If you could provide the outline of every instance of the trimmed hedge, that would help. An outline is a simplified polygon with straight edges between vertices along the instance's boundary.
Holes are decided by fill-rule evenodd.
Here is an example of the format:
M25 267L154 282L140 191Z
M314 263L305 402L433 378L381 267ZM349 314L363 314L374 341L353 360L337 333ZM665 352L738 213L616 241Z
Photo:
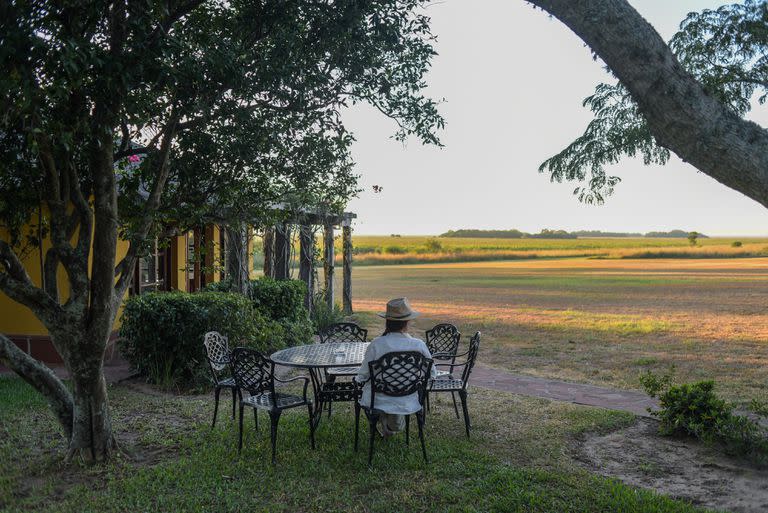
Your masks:
M173 292L159 292L130 297L125 303L120 331L120 350L134 369L147 377L150 382L171 388L189 389L202 387L211 383L202 345L203 335L209 331L218 331L229 337L230 347L247 346L268 353L285 346L307 343L312 338L312 327L303 307L303 298L295 298L295 285L267 285L258 297L261 302L238 293L207 291L195 293ZM275 306L265 308L264 303L273 300ZM272 317L273 313L287 314L279 318Z
M254 306L272 319L297 319L306 317L307 313L304 304L306 293L305 284L299 280L276 280L266 277L249 281L245 295L253 301ZM205 287L204 291L234 292L231 281L225 280L219 282L211 283Z

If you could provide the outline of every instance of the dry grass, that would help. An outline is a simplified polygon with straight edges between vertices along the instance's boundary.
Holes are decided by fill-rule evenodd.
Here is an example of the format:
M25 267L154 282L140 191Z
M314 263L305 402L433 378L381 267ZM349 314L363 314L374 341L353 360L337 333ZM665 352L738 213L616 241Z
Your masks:
M533 375L628 388L639 388L637 376L646 370L664 371L674 364L679 380L716 379L727 398L745 401L752 397L768 399L768 311L768 258L742 259L593 260L587 259L547 260L357 268L354 277L355 309L377 311L388 298L405 295L426 315L416 326L422 330L439 321L456 322L466 334L480 329L486 334L481 359L487 364ZM377 319L363 318L378 330Z
M420 236L391 237L375 236L356 236L353 241L356 249L355 262L359 265L382 265L451 262L464 262L545 258L585 257L606 259L667 258L740 258L768 256L768 239L709 238L700 240L697 246L691 247L687 239L655 238L590 238L568 239L495 239L473 238L440 238ZM337 259L342 258L340 245L337 249ZM738 248L731 245L737 240L742 243Z

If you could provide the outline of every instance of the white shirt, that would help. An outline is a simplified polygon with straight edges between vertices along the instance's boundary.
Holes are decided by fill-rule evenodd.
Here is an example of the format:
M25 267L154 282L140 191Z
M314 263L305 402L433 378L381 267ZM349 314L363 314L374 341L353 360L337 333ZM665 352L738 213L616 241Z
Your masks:
M370 375L368 363L377 359L390 352L417 351L431 359L431 355L425 343L421 340L413 337L406 333L394 332L378 337L372 341L366 351L363 361L356 378L357 382L365 382L360 402L362 406L370 407L371 391ZM389 396L382 393L376 393L375 409L391 414L409 415L420 410L421 406L418 400L418 392L406 396L398 397ZM436 369L432 366L432 377L436 376Z

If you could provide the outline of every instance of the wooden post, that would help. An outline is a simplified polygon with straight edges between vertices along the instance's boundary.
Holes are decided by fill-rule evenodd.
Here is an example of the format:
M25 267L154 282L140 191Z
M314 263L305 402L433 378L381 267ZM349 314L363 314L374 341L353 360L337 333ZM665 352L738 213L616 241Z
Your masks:
M344 219L342 230L343 248L343 311L345 315L351 315L353 311L352 306L351 274L352 268L352 252L353 254L351 220Z
M290 240L289 225L283 222L275 227L275 261L274 268L275 280L288 279L290 274Z
M264 276L271 278L274 278L274 227L269 226L264 229L263 242L263 246L264 262L263 266Z
M312 309L313 281L314 248L315 242L312 229L309 225L300 225L300 255L299 278L305 283L307 294L305 300L305 305L310 314Z
M334 249L334 228L332 224L326 224L324 227L324 262L325 294L327 304L331 310L334 306Z

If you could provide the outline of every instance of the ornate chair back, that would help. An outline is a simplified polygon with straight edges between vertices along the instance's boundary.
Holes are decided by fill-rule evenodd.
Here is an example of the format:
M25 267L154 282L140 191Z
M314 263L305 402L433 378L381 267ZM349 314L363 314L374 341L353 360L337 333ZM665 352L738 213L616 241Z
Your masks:
M272 404L276 404L274 397L274 362L257 351L249 348L235 348L232 352L232 370L236 384L241 390L245 390L251 395L257 395L269 392L272 396Z
M426 339L426 344L434 358L438 360L452 360L452 356L456 355L460 343L461 335L457 327L451 324L445 323L435 325L432 329L425 331ZM452 355L451 357L439 355Z
M367 330L354 323L342 322L344 323L335 323L328 326L319 333L320 343L333 342L366 342L367 338Z
M463 382L463 387L466 388L472 370L475 364L479 349L481 333L478 330L471 338L469 344L469 351L468 349L466 364L463 369L461 378Z
M231 358L227 337L216 331L212 331L205 334L203 344L205 352L207 358L214 382L217 384L220 379L220 375L229 369Z
M397 397L406 396L418 392L419 400L423 407L426 388L430 376L433 360L416 351L388 352L378 359L368 363L369 367L371 384L371 397L370 406L373 410L375 403L375 397L377 393Z

